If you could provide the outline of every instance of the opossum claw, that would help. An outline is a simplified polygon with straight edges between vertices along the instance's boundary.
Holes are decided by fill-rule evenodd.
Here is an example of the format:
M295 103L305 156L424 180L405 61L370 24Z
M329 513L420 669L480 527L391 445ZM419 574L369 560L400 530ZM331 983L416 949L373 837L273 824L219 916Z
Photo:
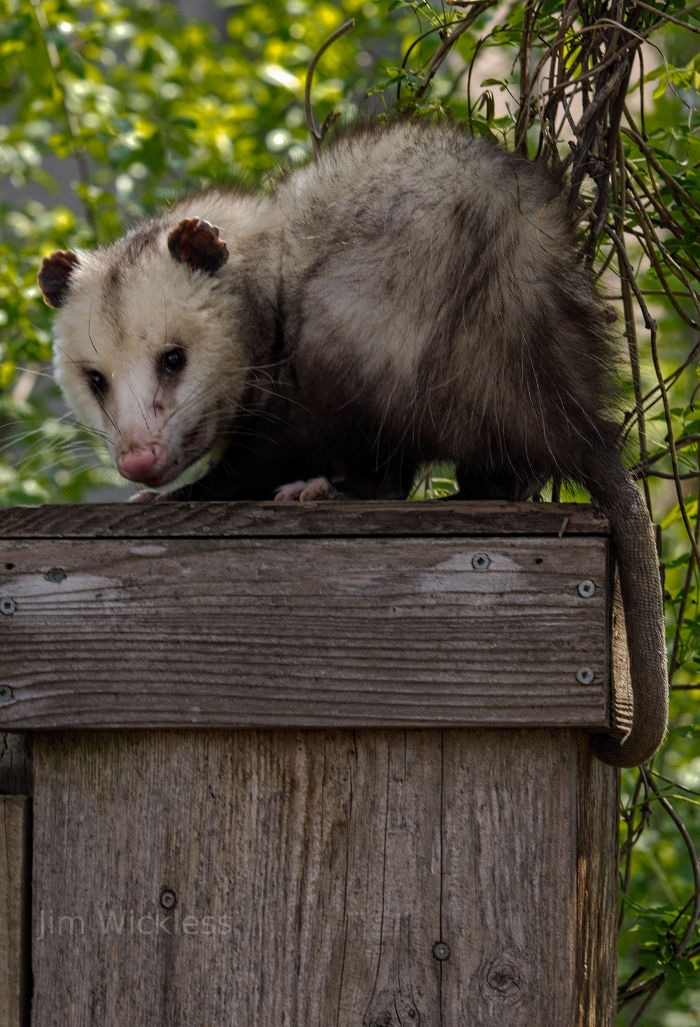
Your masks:
M330 500L336 500L342 498L341 494L326 477L318 477L307 481L300 480L280 486L275 492L274 502L281 502L292 501L307 502Z
M145 503L150 504L165 501L168 499L167 494L163 494L150 490L142 490L129 498L129 502L136 503Z

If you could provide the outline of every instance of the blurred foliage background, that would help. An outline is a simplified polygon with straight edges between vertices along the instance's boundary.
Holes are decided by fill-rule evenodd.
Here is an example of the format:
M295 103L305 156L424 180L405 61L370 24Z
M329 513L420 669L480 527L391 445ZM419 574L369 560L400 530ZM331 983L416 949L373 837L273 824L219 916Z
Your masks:
M478 132L565 169L581 231L582 253L598 271L630 356L623 373L629 457L657 521L664 523L668 639L673 685L670 737L650 769L624 773L621 818L620 1023L683 1027L700 1024L700 872L695 844L700 834L700 733L695 708L700 691L700 615L698 611L699 465L700 415L696 412L700 185L696 105L700 80L698 4L653 0L507 3L428 0L221 1L212 20L191 18L169 3L65 0L0 0L0 503L95 500L118 481L104 453L64 414L50 376L50 313L40 300L35 276L42 256L54 249L101 244L191 187L234 178L265 189L266 177L280 162L307 159L312 149L304 111L304 81L310 62L324 41L349 17L356 25L324 52L313 78L313 108L320 123L331 110L378 115L398 103L423 113L446 108ZM435 475L428 489L450 488Z

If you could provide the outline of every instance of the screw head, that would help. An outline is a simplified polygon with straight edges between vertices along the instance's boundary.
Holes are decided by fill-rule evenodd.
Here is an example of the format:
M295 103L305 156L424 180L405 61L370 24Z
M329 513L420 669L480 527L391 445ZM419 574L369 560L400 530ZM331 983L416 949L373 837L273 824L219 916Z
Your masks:
M162 907L169 910L174 908L177 901L176 895L171 889L164 889L160 896L160 903Z
M596 594L596 585L592 580L586 579L588 580L581 581L578 585L578 593L584 598L589 598Z
M14 614L16 607L15 601L9 597L0 599L0 613L7 616Z
M13 701L14 697L13 690L8 686L2 686L0 689L0 705L5 705Z
M476 553L472 558L472 565L475 570L487 570L491 561L487 554L483 553Z
M592 683L595 676L591 667L583 666L577 669L576 676L577 680L582 684L587 685Z
M443 942L436 942L433 948L433 954L436 959L443 961L449 958L450 952L449 946Z

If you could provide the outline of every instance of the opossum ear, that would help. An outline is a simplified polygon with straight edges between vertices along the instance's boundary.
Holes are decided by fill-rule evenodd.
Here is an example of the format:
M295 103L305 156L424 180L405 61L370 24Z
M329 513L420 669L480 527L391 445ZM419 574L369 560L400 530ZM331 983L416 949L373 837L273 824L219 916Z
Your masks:
M48 258L44 258L37 276L37 281L43 295L45 303L51 307L60 308L65 300L69 285L69 281L73 268L79 262L76 254L71 251L55 251Z
M175 260L186 264L192 269L212 273L218 270L228 259L228 248L220 236L218 228L207 221L197 218L182 220L168 235L168 249Z

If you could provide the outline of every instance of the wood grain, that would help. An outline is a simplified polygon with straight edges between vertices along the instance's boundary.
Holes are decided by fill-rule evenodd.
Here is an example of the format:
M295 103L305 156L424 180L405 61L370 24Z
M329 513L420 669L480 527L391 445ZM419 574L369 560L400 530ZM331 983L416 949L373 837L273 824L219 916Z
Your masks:
M52 538L233 537L354 536L493 535L610 535L609 522L591 505L512 502L431 502L336 502L306 503L240 502L128 504L52 505L13 507L0 510L0 538Z
M27 796L0 796L0 1023L5 1027L25 1027L29 1005L29 986L28 967L29 945L29 905L30 857L29 838L31 807Z
M617 920L618 898L617 890L619 849L618 844L620 775L611 767L591 758L586 738L579 736L577 804L577 987L577 1027L614 1027L617 1022L616 998L617 980Z
M609 653L608 539L580 537L496 537L465 538L235 538L7 540L0 544L0 603L10 604L0 617L2 682L6 692L0 707L0 728L160 726L437 726L441 725L576 726L602 730L609 726ZM584 579L596 583L595 595L584 599L577 588ZM581 666L593 670L593 682L583 685L576 677ZM475 570L474 557L486 553L489 567Z
M34 1026L110 1023L315 1027L380 1027L471 1023L489 1027L547 1024L613 1027L614 985L606 963L615 939L615 860L600 830L615 814L614 769L595 768L577 732L432 730L56 733L37 736L34 865ZM175 898L172 910L161 905L166 892Z
M17 732L0 732L0 795L31 795L33 778L32 769L32 742L31 735Z

